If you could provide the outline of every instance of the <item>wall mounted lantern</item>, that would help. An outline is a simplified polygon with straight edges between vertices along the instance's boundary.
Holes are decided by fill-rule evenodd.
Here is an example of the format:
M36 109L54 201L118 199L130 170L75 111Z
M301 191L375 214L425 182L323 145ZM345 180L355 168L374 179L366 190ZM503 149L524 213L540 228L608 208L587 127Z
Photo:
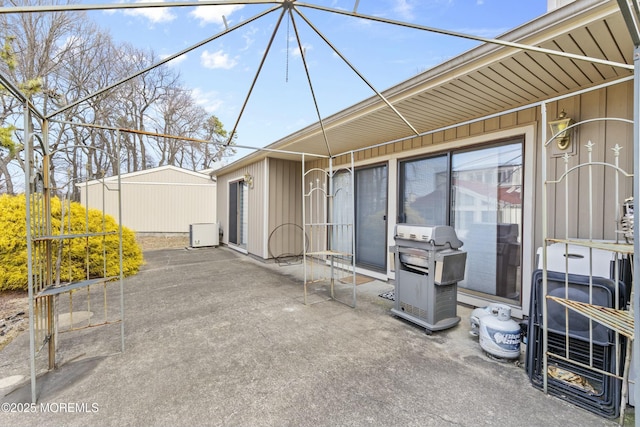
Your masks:
M571 129L566 129L574 123L573 119L569 118L564 110L562 110L557 120L548 122L550 127L553 135L556 135L555 139L558 149L563 150L567 150L571 145Z
M248 173L246 173L243 178L244 181L244 183L245 181L249 188L253 188L253 176Z

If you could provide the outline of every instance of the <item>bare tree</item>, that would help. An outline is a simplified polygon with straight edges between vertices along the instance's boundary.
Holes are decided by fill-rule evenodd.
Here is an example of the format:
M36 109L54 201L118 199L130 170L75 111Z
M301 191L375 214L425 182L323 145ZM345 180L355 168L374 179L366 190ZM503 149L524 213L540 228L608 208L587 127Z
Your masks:
M209 116L205 109L199 106L189 90L179 87L167 90L167 96L163 97L159 105L158 125L164 135L175 135L205 141L210 141L209 143L169 137L161 137L157 139L157 147L160 165L168 164L190 169L196 170L209 168L213 162L219 161L225 153L231 150L220 143L226 141L227 133L219 119L215 116Z
M0 33L4 36L5 48L0 67L3 73L17 83L22 92L36 105L46 111L49 91L47 85L49 76L54 74L58 65L65 54L66 48L70 35L79 33L79 26L84 20L83 13L54 13L8 14L0 15ZM3 149L0 155L0 174L4 177L7 192L13 193L13 179L8 172L9 162L16 162L24 169L23 160L20 156L25 142L21 140L22 133L16 131L3 145ZM0 111L0 118L3 128L14 130L22 126L21 120L22 106L17 100L5 93L2 97L2 111ZM19 4L40 5L46 2L32 1ZM8 2L8 5L15 6L17 2Z
M215 144L226 139L226 132L220 121L197 105L191 91L183 87L178 73L166 66L155 67L138 77L125 80L140 70L148 68L157 60L153 52L140 49L128 44L116 45L108 33L98 27L81 12L49 12L0 15L0 35L4 36L5 45L0 45L0 72L19 83L23 92L46 114L54 114L49 129L49 147L58 153L52 166L52 182L55 187L57 178L65 176L66 185L85 179L144 169L151 166L169 164L196 170L220 159L223 153ZM0 191L15 192L9 165L14 163L23 170L21 120L22 104L0 88ZM115 132L107 128L138 130L182 136L186 139L150 136L137 132ZM92 97L103 88L123 80L127 81ZM214 144L189 142L193 138L208 140ZM28 0L19 4L37 5L46 2ZM87 101L75 105L76 100L88 97ZM85 124L99 124L99 128L81 125Z

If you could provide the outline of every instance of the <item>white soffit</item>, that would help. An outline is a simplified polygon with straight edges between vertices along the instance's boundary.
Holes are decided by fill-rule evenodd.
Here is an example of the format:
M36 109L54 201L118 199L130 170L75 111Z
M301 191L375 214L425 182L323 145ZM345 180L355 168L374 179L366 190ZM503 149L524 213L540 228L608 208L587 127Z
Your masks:
M421 133L497 113L632 75L633 70L549 54L506 47L483 45L382 93L406 119ZM623 18L615 2L597 2L596 6L577 15L570 13L573 5L543 16L540 20L544 22L557 15L557 19L542 29L537 20L504 36L507 40L553 50L630 65L634 48ZM333 155L411 136L414 132L378 97L372 97L324 120L324 126ZM328 155L319 122L273 144L269 148ZM527 32L528 36L513 37Z

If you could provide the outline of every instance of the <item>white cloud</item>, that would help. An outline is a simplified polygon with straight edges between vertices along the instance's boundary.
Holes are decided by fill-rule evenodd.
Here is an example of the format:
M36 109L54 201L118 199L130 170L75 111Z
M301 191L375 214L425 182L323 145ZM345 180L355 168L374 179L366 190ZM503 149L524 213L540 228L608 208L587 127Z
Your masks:
M291 49L291 53L293 57L299 57L301 56L300 47L296 44L295 48ZM313 45L303 43L303 44L302 48L305 54L306 55L309 51L313 49Z
M393 8L394 14L399 15L402 19L407 20L412 20L414 17L414 5L406 0L395 0Z
M198 88L192 90L192 95L195 100L196 104L200 106L206 110L210 114L216 114L221 108L224 102L219 97L218 93L214 91L205 92Z
M242 36L245 41L245 46L241 49L239 50L244 51L245 51L249 49L253 44L255 40L254 36L258 33L259 29L257 27L253 27L248 30L248 31L244 32Z
M160 23L169 22L175 19L176 15L172 14L170 8L161 8L156 7L152 8L146 8L124 9L124 14L132 16L137 16L142 17L147 19L153 23ZM156 0L140 0L135 3L146 3L151 2Z
M61 51L69 49L73 49L73 48L76 44L77 43L81 43L84 39L82 38L78 35L72 35L63 40L59 45L59 50Z
M172 66L176 66L184 62L187 58L187 54L183 54L173 59L167 63L167 65ZM165 54L159 55L159 57L162 61L163 60L171 55Z
M245 7L241 5L229 5L219 6L198 6L189 14L200 21L200 25L212 24L224 25L223 15L228 22L231 14Z
M214 69L230 69L237 65L237 60L229 56L229 54L225 53L221 50L214 52L210 52L206 49L201 55L201 63L205 68Z

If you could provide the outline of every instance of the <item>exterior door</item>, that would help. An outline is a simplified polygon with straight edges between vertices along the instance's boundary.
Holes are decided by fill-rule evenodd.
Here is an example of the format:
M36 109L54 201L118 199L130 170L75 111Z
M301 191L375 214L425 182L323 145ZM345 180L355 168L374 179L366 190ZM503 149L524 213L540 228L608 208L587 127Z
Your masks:
M452 223L459 237L464 243L463 249L467 252L466 279L459 283L459 291L475 294L483 294L502 299L506 302L517 304L521 301L522 288L520 279L522 222L523 152L523 143L518 142L454 153L452 157Z
M248 201L248 196L246 183L242 181L231 182L229 188L229 243L244 247L246 246L247 239Z
M355 225L356 251L356 265L363 267L386 272L387 248L387 217L388 169L386 164L355 170L355 208L356 212Z
M239 182L231 182L229 188L229 243L238 244L238 235L237 231L238 227L238 211L237 207L238 203L238 192Z

